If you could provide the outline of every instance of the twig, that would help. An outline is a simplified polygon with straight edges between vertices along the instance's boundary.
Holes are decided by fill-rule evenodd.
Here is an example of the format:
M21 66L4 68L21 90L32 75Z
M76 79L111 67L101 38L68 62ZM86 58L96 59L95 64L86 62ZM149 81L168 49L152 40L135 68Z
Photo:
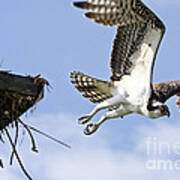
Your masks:
M37 150L35 140L28 126L29 125L27 125L23 123L24 128L26 129L30 137L32 145L32 151L37 152L39 151ZM19 118L18 120L22 125L22 122Z
M19 133L18 123L16 119L15 121L16 132L15 136L14 145L16 147ZM11 166L13 162L14 152L13 150L10 157L10 164Z
M15 145L14 145L10 135L7 129L5 127L4 129L11 145L15 155L17 159L18 163L20 166L20 167L24 173L26 177L30 180L32 180L31 176L28 174L24 167L24 165L23 165L21 160L16 150L16 149Z
M26 124L19 119L17 120L20 122L25 128L25 126L34 131L52 140L58 143L59 144L60 144L68 148L71 148L71 146L53 137L35 128L31 126Z
M4 167L3 164L2 159L0 159L0 167L3 168Z

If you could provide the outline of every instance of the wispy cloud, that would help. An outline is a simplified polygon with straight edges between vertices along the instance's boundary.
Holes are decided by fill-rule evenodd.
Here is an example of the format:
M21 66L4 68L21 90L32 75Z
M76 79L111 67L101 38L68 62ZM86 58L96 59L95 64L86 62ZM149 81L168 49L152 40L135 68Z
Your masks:
M43 115L39 117L30 119L33 124L37 123L43 129L58 137L60 137L72 145L72 149L70 150L58 146L45 139L38 136L37 140L39 145L40 154L37 156L24 150L22 151L26 166L32 174L35 179L41 179L46 180L50 179L57 180L75 180L73 179L84 180L100 179L107 180L111 179L116 180L123 179L130 180L134 179L145 180L159 179L168 180L177 180L180 176L178 171L171 171L157 170L153 171L145 169L145 163L149 157L146 154L146 138L150 136L156 137L160 140L164 140L172 143L180 139L179 128L180 124L172 125L160 121L149 126L145 125L137 128L137 138L130 150L126 151L125 149L117 147L113 148L103 131L90 137L87 137L82 134L81 130L75 121L75 117L70 115L59 114L57 115ZM24 179L23 174L14 175L14 168L8 167L10 169L1 172L0 178L4 180L11 179ZM50 127L45 127L47 122ZM127 136L131 136L130 131ZM26 145L27 150L30 145ZM114 139L113 143L117 143ZM24 145L20 149L24 149Z

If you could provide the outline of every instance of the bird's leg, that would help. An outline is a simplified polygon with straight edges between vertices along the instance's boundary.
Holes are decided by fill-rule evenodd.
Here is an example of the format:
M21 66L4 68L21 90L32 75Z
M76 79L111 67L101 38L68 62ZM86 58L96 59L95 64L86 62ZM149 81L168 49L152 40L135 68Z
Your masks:
M84 134L89 135L94 134L92 133L96 132L100 125L106 121L106 120L115 118L120 117L122 118L124 116L118 112L120 111L114 110L110 111L109 111L102 116L100 120L96 123L92 123L87 125L84 131Z
M90 121L93 116L99 111L108 107L108 105L105 101L101 103L96 106L91 113L83 116L78 119L78 123L81 124L85 124Z

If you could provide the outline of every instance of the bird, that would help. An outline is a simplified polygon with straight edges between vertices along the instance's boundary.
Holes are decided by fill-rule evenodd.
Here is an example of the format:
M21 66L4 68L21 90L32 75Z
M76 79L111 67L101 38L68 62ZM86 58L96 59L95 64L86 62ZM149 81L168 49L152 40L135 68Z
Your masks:
M72 3L74 6L86 10L85 16L97 23L107 26L115 26L117 30L113 43L111 55L110 66L112 73L110 77L110 81L106 81L86 75L83 73L76 71L72 71L70 74L71 81L80 92L93 103L97 103L96 107L90 113L79 118L78 123L82 125L86 125L84 132L87 136L95 133L104 122L109 119L120 118L132 113L136 113L152 119L154 119L166 116L170 117L170 112L169 108L165 103L170 97L175 95L180 96L180 80L156 83L153 84L152 80L153 74L153 69L158 50L166 30L166 28L164 24L155 13L148 8L141 0L87 0ZM89 123L96 113L103 109L107 110L96 123ZM180 97L179 99L176 104L180 106Z

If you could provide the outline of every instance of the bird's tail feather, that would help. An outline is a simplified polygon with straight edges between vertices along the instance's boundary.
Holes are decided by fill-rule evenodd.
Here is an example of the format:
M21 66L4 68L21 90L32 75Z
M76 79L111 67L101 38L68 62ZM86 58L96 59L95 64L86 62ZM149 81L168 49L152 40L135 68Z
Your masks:
M88 98L91 102L95 103L97 102L101 102L107 99L112 97L111 91L112 85L112 83L110 82L99 80L91 77L79 72L71 72L70 74L70 78L73 80L71 81L80 92L82 92L84 97Z

